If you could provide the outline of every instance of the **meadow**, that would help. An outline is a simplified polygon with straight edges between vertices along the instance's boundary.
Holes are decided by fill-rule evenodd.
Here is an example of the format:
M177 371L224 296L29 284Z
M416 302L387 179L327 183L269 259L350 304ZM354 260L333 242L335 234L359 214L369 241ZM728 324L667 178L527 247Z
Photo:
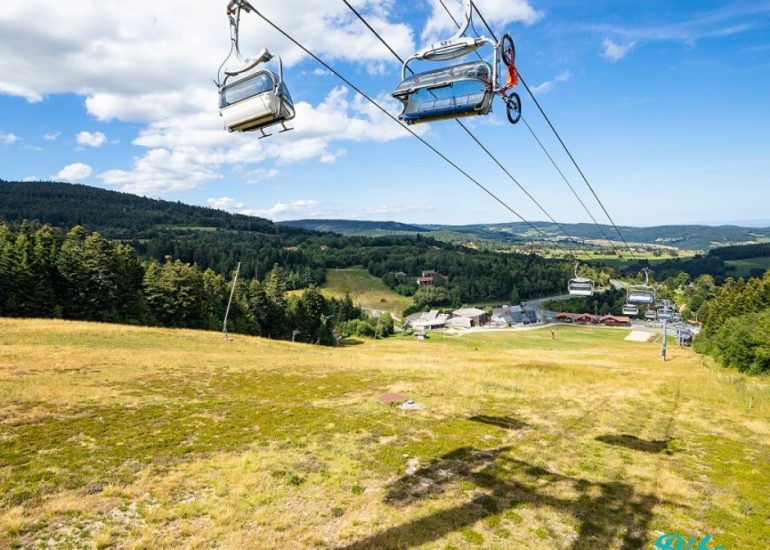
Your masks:
M748 278L751 274L752 270L757 270L766 271L770 269L770 257L759 257L755 258L735 260L729 260L725 262L728 266L735 268L734 272L729 274L733 276Z
M349 294L355 304L365 308L389 312L399 317L406 308L410 306L412 302L410 298L398 294L386 286L381 279L374 277L364 268L347 268L345 269L328 269L326 273L326 281L321 289L325 296L339 298Z
M332 549L451 548L648 548L664 532L711 540L731 550L762 548L770 538L770 386L766 378L750 378L719 368L689 350L670 345L668 363L661 364L657 345L625 342L626 330L559 327L552 336L549 329L431 337L424 341L401 337L328 348L238 336L227 342L218 333L44 320L0 320L0 548L327 548ZM424 405L423 410L404 410L377 400L385 392L398 392Z

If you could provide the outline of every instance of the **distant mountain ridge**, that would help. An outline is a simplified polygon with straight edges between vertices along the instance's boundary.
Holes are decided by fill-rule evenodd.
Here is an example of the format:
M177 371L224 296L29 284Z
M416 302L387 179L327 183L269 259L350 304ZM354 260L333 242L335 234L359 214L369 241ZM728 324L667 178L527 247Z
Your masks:
M410 224L393 221L369 221L334 219L324 220L296 220L276 223L263 218L230 213L211 208L149 198L83 185L49 182L12 182L0 180L0 218L12 222L28 219L63 227L81 224L110 238L144 238L169 229L176 231L216 229L271 235L300 234L307 231L336 233L347 236L382 237L405 237L420 234L433 237L438 240L466 245L476 245L480 242L498 244L523 244L542 239L525 223L472 224L468 225ZM754 243L770 242L770 228L752 228L730 225L720 226L696 225L665 225L645 228L625 226L619 228L627 242L707 251L715 247ZM603 240L605 234L617 240L613 227L579 223L562 225L569 234L580 240ZM557 226L549 222L532 222L535 227L551 239L564 239Z
M525 243L539 237L529 225L522 222L460 225L426 224L422 225L398 223L393 221L319 220L304 219L278 222L278 226L290 226L310 230L332 232L350 236L392 236L422 234L441 239L442 235L452 235L454 241L459 234L472 239L510 243ZM744 227L728 225L722 226L692 225L663 225L651 227L618 226L620 231L627 242L706 251L717 247L770 241L770 227L764 228ZM604 240L605 234L614 240L619 240L613 226L578 223L561 225L572 237L582 240ZM558 227L551 222L532 222L533 226L551 238L564 238Z

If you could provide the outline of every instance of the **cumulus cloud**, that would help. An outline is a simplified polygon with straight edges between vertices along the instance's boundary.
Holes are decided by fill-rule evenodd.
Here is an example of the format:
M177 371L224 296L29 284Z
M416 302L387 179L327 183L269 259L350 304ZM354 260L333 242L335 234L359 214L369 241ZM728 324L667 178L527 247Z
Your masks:
M557 75L551 80L546 81L532 88L532 92L535 94L544 94L549 92L553 90L554 86L559 83L563 83L569 81L571 77L571 71L564 71Z
M312 215L317 214L320 206L320 202L313 200L305 200L301 199L289 203L279 202L269 209L261 211L265 214L271 216L285 217L288 215L295 215L299 214Z
M6 133L0 132L0 143L7 145L13 144L19 140L19 137L12 133Z
M126 191L154 195L194 188L222 177L222 172L240 167L246 172L257 167L267 172L246 181L264 179L279 166L312 159L329 164L344 154L343 141L389 141L409 134L371 105L342 87L333 89L320 104L296 101L295 131L269 140L256 140L253 135L227 134L216 113L217 95L212 80L229 47L229 28L220 3L205 2L190 10L188 0L135 0L128 9L124 3L89 0L67 3L50 0L4 0L0 20L0 34L5 38L0 54L0 93L24 97L29 101L39 101L52 94L73 93L84 97L87 111L98 120L136 123L143 126L133 144L144 149L128 166L117 166L98 175L104 183ZM341 2L318 2L314 0L294 0L261 6L267 17L282 25L291 22L291 30L312 50L332 62L342 60L359 64L363 70L376 73L398 65L391 55ZM394 19L395 0L357 0L354 5L397 51L406 54L416 49L412 28ZM241 48L245 55L265 47L281 55L287 69L307 58L305 53L293 46L253 14L243 14ZM79 145L95 147L106 143L107 137L97 132L77 134ZM390 112L398 113L398 104L387 95L380 97ZM63 70L41 71L40 66L55 66ZM44 139L54 142L59 133L50 133Z
M43 135L43 139L46 141L56 141L61 134L61 132L54 132L50 133L47 133Z
M116 187L123 191L144 195L156 196L163 193L184 191L195 188L205 182L223 177L203 160L199 159L193 150L173 150L158 148L150 151L142 157L135 160L132 170L109 170L100 174L100 178L108 185Z
M96 132L80 131L76 137L76 141L79 145L92 147L97 148L101 147L107 140L105 134L101 132Z
M244 176L245 183L250 184L256 184L265 181L273 179L277 177L280 172L276 169L257 169L248 171Z
M233 199L229 197L223 197L219 198L209 198L206 203L212 208L225 211L232 212L237 212L245 208L245 204L238 202Z
M378 207L370 208L365 211L366 217L410 213L412 214L417 213L426 213L432 211L433 207L429 205L382 205Z
M80 163L73 163L62 168L53 178L60 181L71 182L79 182L88 178L92 175L93 171L92 167L86 164Z
M603 49L602 56L614 62L623 59L631 50L636 45L636 41L629 42L622 44L617 43L608 38L603 40Z
M314 106L305 102L296 102L297 118L289 123L295 130L266 140L257 140L253 134L228 133L223 130L221 121L209 111L184 115L153 122L143 130L132 144L148 149L144 155L134 160L134 166L128 170L110 170L100 175L103 181L124 191L152 195L188 190L222 177L219 170L228 164L238 167L259 163L273 162L280 166L312 159L327 163L333 162L345 153L345 149L331 145L342 140L359 142L364 141L386 142L410 135L399 125L393 122L386 115L358 96L351 97L351 93L345 86L332 89L322 102ZM391 112L397 112L398 104L384 96L381 100ZM256 172L255 176L276 175L276 168L259 168L267 172ZM247 177L248 183L257 177ZM215 90L210 94L215 99Z
M289 219L293 217L304 216L318 216L326 214L320 202L315 200L302 199L286 202L279 202L267 209L256 209L247 207L244 203L236 201L235 199L226 196L217 198L208 198L207 203L210 207L232 213L264 217L272 219Z
M89 110L101 118L141 119L145 122L178 113L200 89L210 89L215 70L229 50L229 32L227 19L219 2L204 2L190 10L188 0L134 0L128 8L125 3L84 0L69 3L52 0L3 0L3 10L0 16L0 34L5 39L0 53L0 92L37 101L52 93L76 93L87 97ZM312 50L329 59L357 62L366 67L373 62L396 63L368 30L358 22L342 2L318 2L314 0L294 0L290 2L274 2L261 8L267 17L282 25L290 21L292 30ZM286 41L255 14L244 14L241 25L241 50L247 55L264 47L281 54L288 68L304 59L306 54ZM400 51L414 51L412 28L389 18L393 0L359 0L356 4L378 31ZM67 70L40 71L41 66L63 67Z
M526 0L474 0L474 3L490 25L494 28L500 28L513 22L531 25L541 20L545 15L543 11L537 10ZM447 38L457 31L457 26L438 0L430 0L432 11L427 23L422 33L422 38L426 45L437 40ZM457 22L463 23L465 15L465 0L443 0ZM489 35L482 23L477 28L481 34ZM495 29L497 35L501 34Z

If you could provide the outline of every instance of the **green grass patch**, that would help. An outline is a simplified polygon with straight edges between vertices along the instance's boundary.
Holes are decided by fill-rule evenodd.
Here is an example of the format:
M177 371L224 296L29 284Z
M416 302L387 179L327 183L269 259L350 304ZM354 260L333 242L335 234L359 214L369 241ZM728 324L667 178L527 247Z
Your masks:
M398 316L411 304L411 298L399 295L386 286L381 279L374 277L364 268L350 268L346 269L327 269L326 281L321 290L326 296L341 297L348 293L355 303L363 307L390 312Z

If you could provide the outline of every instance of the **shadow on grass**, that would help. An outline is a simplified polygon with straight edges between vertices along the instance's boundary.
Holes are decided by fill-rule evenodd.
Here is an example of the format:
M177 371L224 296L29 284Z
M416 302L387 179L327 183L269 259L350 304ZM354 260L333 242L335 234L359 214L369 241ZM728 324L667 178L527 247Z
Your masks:
M474 415L476 416L469 417L468 420L491 425L506 429L522 429L528 426L525 422L505 416Z
M661 453L672 454L672 451L667 447L672 439L647 441L628 434L610 434L597 437L596 440L609 445L618 446L649 453Z
M338 343L338 347L348 347L362 345L364 342L361 340L356 339L352 338L342 338Z
M451 484L468 481L485 492L462 504L427 515L401 525L392 527L353 543L338 548L338 550L403 549L424 545L509 509L524 505L534 508L548 508L571 515L577 521L577 535L569 547L573 550L616 547L626 550L645 547L654 507L660 502L654 494L638 494L631 485L619 481L599 482L562 475L508 456L511 448L505 447L483 451L465 447L448 453L412 474L402 477L389 486L385 501L392 506L408 506L441 493Z

